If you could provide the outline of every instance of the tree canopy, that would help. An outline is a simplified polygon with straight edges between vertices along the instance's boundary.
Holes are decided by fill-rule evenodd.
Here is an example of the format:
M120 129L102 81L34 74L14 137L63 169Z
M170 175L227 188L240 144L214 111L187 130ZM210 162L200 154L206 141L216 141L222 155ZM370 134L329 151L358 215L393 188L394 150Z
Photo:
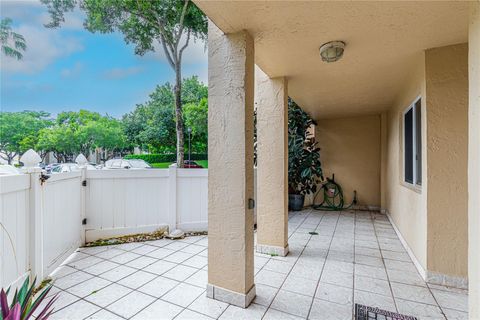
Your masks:
M122 123L118 120L108 116L103 116L98 113L85 110L81 110L78 112L63 112L58 115L54 125L40 131L37 147L39 150L50 151L54 152L56 158L61 161L68 161L73 160L74 155L81 153L87 155L96 148L101 148L108 151L109 155L112 156L117 152L121 152L130 147L124 134Z
M175 85L171 88L174 93L177 164L183 168L184 153L183 149L184 129L182 109L182 79L181 70L183 53L188 46L191 38L206 40L208 26L206 17L190 0L163 0L159 1L143 0L41 0L47 7L52 21L45 26L50 27L59 27L65 19L65 13L74 10L77 6L86 13L85 28L92 32L109 33L117 31L122 33L126 42L135 45L135 54L142 55L149 51L154 51L156 43L160 44L168 62L175 73Z
M23 111L21 112L1 112L0 115L0 156L9 163L10 163L15 156L23 154L27 150L35 147L38 141L38 134L40 130L49 126L52 124L49 113L32 111Z
M124 125L125 132L129 140L140 146L153 152L170 153L174 151L176 138L174 104L174 96L171 89L172 85L168 82L164 84L157 86L154 92L150 95L150 100L143 104L139 104L133 111L123 116L122 120ZM184 110L183 117L185 124L192 129L192 149L196 152L206 152L207 143L208 137L207 132L208 102L207 104L208 92L208 88L204 84L200 82L196 76L192 76L183 80L182 101L186 102L183 106Z
M77 154L82 153L87 156L97 148L101 148L110 157L124 154L133 150L135 146L157 153L174 153L176 148L175 100L171 84L167 82L162 85L158 85L145 103L137 105L133 111L124 115L121 120L95 112L86 110L61 112L53 119L49 113L40 111L0 112L0 156L10 163L15 156L20 156L27 150L31 148L40 153L42 157L48 152L53 152L59 162L72 161ZM208 137L208 101L208 88L195 76L183 80L184 122L191 130L191 148L194 153L206 153Z

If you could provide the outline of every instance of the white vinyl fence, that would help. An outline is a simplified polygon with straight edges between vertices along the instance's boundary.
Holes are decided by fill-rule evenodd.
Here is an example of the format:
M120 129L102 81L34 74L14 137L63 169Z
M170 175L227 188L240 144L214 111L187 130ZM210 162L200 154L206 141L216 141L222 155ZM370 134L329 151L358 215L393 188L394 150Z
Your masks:
M83 169L79 172L62 173L51 175L48 179L44 179L40 169L33 166L40 161L30 153L31 160L22 158L26 168L23 174L0 176L0 286L5 287L16 283L29 271L40 279L44 278L63 262L75 249L87 242L114 236L150 232L162 227L168 226L170 230L178 228L187 231L206 231L208 227L207 218L208 196L207 198L208 169L177 169L174 164L168 169L118 170L89 170Z
M48 275L57 267L73 252L82 244L82 227L81 204L81 181L82 176L81 172L68 172L60 174L53 175L41 186L42 206L40 223L43 227L42 234L36 241L42 241L43 253L43 275Z
M13 282L29 268L29 245L29 199L30 179L30 175L13 175L0 177L0 284L4 287L5 285Z
M208 197L207 193L208 181L208 169L177 169L174 164L168 169L125 170L86 170L86 189L85 193L86 241L91 241L101 238L143 232L151 232L161 227L167 226L171 229L178 228L189 231L206 231L208 226L207 219L207 213Z

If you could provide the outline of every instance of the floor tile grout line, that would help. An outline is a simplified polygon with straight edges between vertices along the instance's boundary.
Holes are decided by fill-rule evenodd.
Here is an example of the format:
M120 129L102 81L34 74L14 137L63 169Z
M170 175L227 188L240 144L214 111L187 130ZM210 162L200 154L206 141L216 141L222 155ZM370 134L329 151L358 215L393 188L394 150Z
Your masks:
M375 220L376 219L372 218L372 212L369 212L371 221L372 221L373 226L375 235L380 252L382 263L383 264L388 283L393 302L396 309L396 312L399 312L399 310L395 296L393 292L393 290L390 279L385 262L385 260L383 256L382 248L378 239L378 236L375 224Z
M150 258L158 260L147 265L142 268L139 268L126 265L128 263L138 258L138 257L126 262L122 263L112 262L119 265L114 268L96 275L88 272L83 269L79 269L71 266L67 264L65 265L71 268L77 270L73 272L64 276L57 278L60 279L70 275L76 272L80 271L89 275L102 278L101 275L121 266L123 266L137 270L130 274L121 279L123 279L139 271L146 272L157 276L158 274L145 270L147 267L160 261L163 261L175 264L177 265L161 274L162 275L168 271L172 269L181 265L201 270L205 267L201 267L201 268L185 265L183 263L188 260L194 257L199 255L202 251L196 254L194 254L190 257L180 262L173 262L163 259L177 252L181 251L181 249L177 250L172 253L162 258L156 258L150 257ZM98 264L102 262L98 262L88 267L89 268ZM72 286L65 289L71 288L79 284L79 283ZM112 261L104 259L105 261ZM112 281L108 279L104 280ZM97 258L103 259L99 257ZM202 257L204 256L199 256ZM79 259L82 260L84 259Z
M326 254L325 259L323 263L319 278L316 284L315 290L313 296L312 302L309 308L307 315L307 320L310 316L310 315L317 292L324 271L325 265L329 255L332 242L338 225L338 221L340 220L340 214L337 214L337 219L335 225ZM323 211L322 212L322 218L317 226L318 229L318 227L327 213Z
M115 263L120 264L120 263L110 260L117 256L119 256L125 253L131 253L151 258L160 259L152 256L148 256L148 254L140 254L133 251L141 247L146 245L151 246L157 248L148 253L155 251L159 249L163 249L172 251L173 252L164 257L160 258L161 259L165 258L171 255L176 252L181 251L187 253L182 251L185 248L194 245L204 247L204 250L200 251L202 252L206 249L208 249L208 246L198 245L195 244L202 240L206 238L203 235L202 238L192 243L186 242L182 242L182 239L176 240L169 240L169 242L163 246L159 247L155 245L149 244L148 245L148 241L140 242L136 242L142 244L135 248L129 250L115 247L111 248L114 249L121 250L125 252L112 257L107 259L107 258L98 257L97 254L110 250L108 248L95 254L89 253L83 250L77 251L84 254L107 261ZM187 244L184 248L175 250L166 248L164 247L176 242L181 242ZM89 257L86 257L81 259L72 261L73 262L78 262ZM124 262L126 263L131 262L137 258ZM94 247L81 247L86 249L91 248L96 248ZM117 245L119 246L130 243L125 243L122 244ZM92 265L92 266L97 264L101 262L101 261ZM137 243L135 242L129 242L132 243ZM153 240L156 241L158 240Z
M112 313L121 317L113 311L106 309L111 305L122 299L133 292L137 292L152 297L152 302L130 317L134 317L152 304L159 300L172 305L179 307L179 313L174 317L177 318L186 310L194 312L199 312L189 308L205 293L204 287L195 284L187 283L186 281L197 274L206 271L204 266L200 268L183 264L186 261L198 257L206 258L202 255L208 248L203 246L203 251L195 253L181 251L192 245L198 246L197 242L202 241L203 237L195 242L185 242L186 246L180 249L164 249L173 251L168 255L161 258L157 258L149 257L155 260L155 261L140 268L126 265L136 259L121 263L114 262L107 258L100 257L95 255L107 252L107 249L93 253L79 252L85 255L80 259L72 261L77 262L91 257L95 257L101 260L94 264L86 266L87 269L104 261L108 261L115 264L114 268L98 274L93 274L80 268L76 268L66 264L62 266L70 268L72 272L63 276L58 279L77 273L82 272L90 277L85 281L97 279L103 279L109 282L108 284L94 291L100 291L112 286L114 283L128 289L130 291L103 307L86 299L93 294L82 297L72 293L69 290L83 283L84 281L75 284L64 289L55 287L60 292L64 292L73 296L76 300L65 305L55 313L70 307L76 303L83 302L89 303L99 309L91 314L95 314L104 310ZM316 282L316 286L312 297L304 294L282 289L288 277L292 275L293 268L299 263L300 259L307 249L309 244L313 241L314 237L310 235L306 238L300 235L297 241L300 253L293 259L293 263L289 269L288 273L282 273L275 270L268 270L267 266L272 260L287 263L291 263L292 261L284 259L260 254L254 252L255 258L260 257L267 259L255 274L265 270L281 274L285 277L278 288L272 287L276 291L261 317L264 318L270 309L281 311L291 315L298 316L287 311L283 311L272 307L273 303L281 290L291 293L307 297L311 300L307 316L310 316L316 297L321 278L325 271L326 264L329 258L335 259L336 255L331 256L333 252L343 251L343 246L347 245L352 237L346 233L351 226L351 220L343 211L336 215L335 225L332 232L330 232L333 224L329 221L333 219L326 219L326 213L322 213L320 218L313 219L314 213L311 209L306 212L301 214L296 214L289 217L289 221L295 219L293 228L289 234L288 238L291 239L295 234L307 232L312 226L316 225L315 230L321 227L323 223L328 222L326 230L330 235L329 244L322 266L319 279ZM399 282L390 280L390 276L387 270L386 262L391 261L397 261L397 259L386 259L383 252L401 253L396 251L384 250L380 245L380 243L388 245L396 239L382 236L384 234L388 235L388 225L384 224L382 219L377 220L374 212L368 211L365 219L357 211L353 211L353 304L355 300L355 291L356 257L357 249L356 242L357 230L359 226L365 222L373 228L374 238L371 239L376 242L389 287L391 296L393 300L396 310L398 311L397 299L394 298L392 284L397 283L423 288L425 288L425 286ZM163 299L164 297L177 287L183 283L204 290L197 296L185 307ZM178 282L171 288L158 297L139 291L140 288L153 281L162 277ZM143 271L154 276L152 280L146 282L139 287L134 289L119 283L117 283L139 271ZM165 277L164 274L179 266L183 266L195 269L194 272L181 281ZM133 272L125 276L114 281L100 277L106 273L121 266L131 268ZM147 267L161 261L172 263L172 267L160 273L155 273L144 270ZM178 252L187 253L190 257L180 262L171 262L163 259ZM445 314L444 309L438 302L436 297L433 293L434 289L428 283L426 286L434 300L435 304L420 302L423 304L438 307L444 318L447 318ZM138 255L138 258L148 255L151 251L145 254L139 254L133 251L148 245L143 241L139 246L129 250L123 249L115 249L124 251L118 255L130 252ZM161 247L154 246L154 251L169 245L175 242L172 241ZM229 303L222 311L217 318L221 317L226 311L230 305ZM448 308L444 308L450 310L464 312L463 310L459 310ZM338 256L338 260L343 261L344 257ZM200 312L198 313L210 317L210 315L205 313ZM442 290L440 285L441 292L452 292L448 290ZM320 219L315 224L312 224L316 219ZM401 300L412 301L408 299L399 299ZM361 228L360 234L364 234ZM365 291L360 289L356 290Z
M161 295L163 296L156 298L158 297L151 296L150 294L142 292L138 290L140 287L135 289L128 287L119 283L116 283L119 281L131 275L131 274L120 279L116 282L112 282L132 290L132 292L130 292L124 296L122 298L129 294L130 294L135 291L140 293L148 295L154 298L155 300L150 304L146 306L131 317L134 317L139 313L150 306L152 304L156 301L159 300L161 300L165 302L170 303L179 307L183 308L182 313L184 309L192 310L187 308L192 304L199 298L201 294L197 297L186 307L181 306L169 301L163 300L162 297L163 297L169 293L171 291L177 287L182 283L188 284L189 285L193 285L188 283L181 281L172 288L166 292ZM171 269L169 269L160 275L156 274L153 275L157 276L155 278L150 281L152 281L160 277ZM107 311L111 312L110 310L106 309L107 307L116 302L116 300L105 307L101 307L97 305L99 307L102 309L104 309ZM194 274L190 275L187 279L194 275L202 270L203 270L203 266L202 268L198 269ZM154 258L160 261L167 257L166 255L165 257L158 259L160 258ZM194 256L191 257L198 256L201 252L192 255ZM182 249L178 249L173 253L181 251L183 248ZM183 262L180 262L176 264L178 265L182 265ZM271 257L268 258L267 263L271 260ZM259 271L262 270L266 263L265 263ZM131 249L131 251L127 251L125 252L130 252L136 249L135 247L135 249ZM142 269L138 269L134 267L130 267L133 268L134 268L138 270L144 270ZM92 275L95 277L99 277L99 275ZM121 265L126 265L127 262ZM76 269L79 271L84 271L82 270ZM148 265L143 268L145 268L150 265ZM165 277L165 278L170 279L170 278ZM179 280L171 279L177 281ZM121 299L120 297L117 301ZM197 242L202 240L200 239ZM192 286L199 287L194 285ZM223 313L226 309L222 312L223 315ZM122 249L120 250L124 250L124 251L126 250ZM94 256L96 255L92 255L90 256ZM185 261L188 260L187 258ZM152 264L155 263L154 261ZM175 268L174 266L172 269ZM180 311L179 315L181 313ZM221 316L220 314L219 318ZM194 243L189 243L192 244ZM137 247L138 248L141 246ZM134 253L136 252L131 252ZM143 256L145 255L140 255ZM136 272L132 273L133 274ZM210 315L205 315L208 316Z
M266 308L265 312L262 316L261 319L263 319L270 308L274 300L281 288L284 282L279 286L281 287L275 288L276 292L272 299ZM261 272L264 268L267 263L272 259L271 255L270 257L267 261L260 269L257 274ZM298 229L301 224L299 224L288 238L290 239L290 238ZM297 261L299 258L301 254L301 252L298 257L297 257L295 261ZM304 220L305 222L306 217L304 217L302 221L302 224ZM288 276L289 273L288 273L284 281L285 281ZM298 216L298 214L295 214L295 216ZM292 266L292 270L293 268L295 266ZM310 214L306 215L309 216L309 215Z
M304 251L311 239L313 235L310 235L307 242L306 242L292 267L287 274L285 278L273 297L266 309L266 310L261 319L265 319L264 318L269 309L271 309L286 313L292 315L299 317L298 316L291 313L280 310L278 310L274 308L272 308L272 305L274 301L291 272L294 268ZM309 211L307 215L303 218L302 223L297 226L296 231L298 229L300 225L304 223L308 216L309 217L312 213L312 209L309 209ZM324 215L323 214L319 221L316 228L318 228L318 227L323 219ZM313 303L314 296L310 298L312 298L312 302L310 304L310 308ZM308 318L308 314L307 312L307 317L305 318Z
M201 271L202 270L197 270L195 273L187 277L185 280L181 281L165 277L163 277L178 282L176 285L165 292L159 297L154 296L150 294L137 290L145 285L145 284L135 289L129 288L132 289L134 293L135 292L136 292L147 295L155 299L154 300L154 301L140 310L135 314L129 318L128 319L132 318L142 311L147 308L154 303L159 300L161 300L164 302L169 303L182 308L185 309L187 308L174 303L169 301L163 300L162 298L180 285L183 284L194 286L198 288L202 288L185 282L185 281L195 274ZM192 302L196 300L201 294L205 292L205 288L204 291L197 296ZM162 277L162 275L158 275L157 277L151 280L152 281L161 277ZM168 272L167 270L165 273Z
M267 260L259 269L254 275L254 277L263 270L266 264L271 260L272 260L272 255L262 254L259 256L266 258L267 258ZM221 313L217 318L218 319L222 316L231 305L232 304L228 304L228 305ZM263 319L264 315L268 312L269 307L267 307L265 313L262 317ZM255 256L257 252L254 251L254 262L255 260ZM274 288L278 291L281 290L278 288ZM297 227L295 230L299 229L298 228L298 225ZM253 299L252 303L255 303ZM289 219L287 220L290 220L290 216ZM256 230L253 231L256 232ZM287 237L290 238L290 237L291 236ZM265 270L267 270L266 268Z
M141 269L133 268L137 270L136 271L116 281L112 281L100 277L101 274L97 275L94 275L84 271L83 270L74 268L74 269L78 270L72 273L72 274L76 272L81 271L88 274L94 276L91 278L87 280L89 280L95 278L100 278L111 282L110 284L98 290L106 289L105 288L115 283L116 284L124 287L132 291L121 297L120 298L104 307L102 307L84 299L86 297L90 295L90 294L84 297L80 297L67 291L65 291L72 288L82 283L78 283L65 289L66 290L60 288L59 287L60 290L68 293L78 298L80 298L79 299L67 305L56 311L55 312L55 313L60 311L68 307L81 300L94 304L96 306L109 312L113 312L106 308L119 300L132 293L133 292L138 292L142 294L146 294L155 299L152 303L162 298L158 298L146 293L139 291L138 289L148 283L146 283L137 288L131 288L122 284L118 282L132 275L137 272L143 270ZM157 279L167 272L176 267L176 266L164 272L160 275L148 272L156 277L149 281L152 281L156 279ZM184 281L180 281L173 279L165 277L165 278L173 280L180 282L168 291L163 294L162 297L172 290L180 284L185 282ZM200 271L204 268L200 269L196 268L198 270L188 277L187 276L187 280L189 278ZM158 260L152 263L153 264L163 259L154 258ZM125 266L127 262L124 264L118 265L121 266ZM181 261L180 263L177 263L177 266L181 265ZM199 255L201 252L198 253L193 255ZM180 251L182 249L178 249L176 252ZM152 304L147 305L144 309L149 306ZM197 242L201 240L201 239L197 241ZM145 266L146 267L150 265ZM119 249L122 250L124 249ZM129 267L132 268L134 267ZM199 286L194 286L197 287ZM172 302L167 302L170 303Z
M420 288L427 288L433 298L435 302L435 305L429 303L419 302L412 300L400 298L398 299L402 300L414 302L430 306L435 306L439 308L441 312L445 319L447 319L447 318L443 310L443 308L438 302L429 285L425 281L425 286L416 285L416 284L397 282L399 281L391 281L386 267L385 262L384 264L388 280L392 295L392 297L397 308L398 313L399 312L395 297L393 293L393 290L391 286L391 283L397 283L405 285L412 286ZM387 259L383 257L383 251L391 251L389 250L384 250L379 246L383 262L386 260L393 260L391 259ZM378 242L380 243L376 229L375 222L374 224L375 232ZM392 239L398 240L398 236L397 239L393 238ZM411 262L411 260L407 262ZM397 271L401 271L403 270L399 270Z
M168 290L159 297L153 296L147 293L137 290L142 287L143 287L146 283L139 287L135 289L133 289L128 287L126 288L132 289L132 292L128 293L127 295L132 293L133 292L138 292L138 293L147 295L153 298L154 298L154 300L136 313L130 317L125 319L131 319L147 308L151 306L154 303L159 300L179 307L183 309L179 314L184 311L188 307L184 307L169 301L163 300L162 297L163 297L176 288L181 284L184 284L191 285L191 284L184 282L184 281L192 276L200 271L201 270L197 270L196 272L185 279L185 280L181 281L165 277L163 278L165 278L179 282L179 283L175 285L175 286ZM205 293L205 289L203 289L204 291L197 296L192 302L196 300L201 294ZM151 280L149 281L152 281L161 277L162 277L162 275L158 275L158 276ZM111 305L116 302L121 299L119 299L116 301L108 305ZM168 272L169 271L165 271L164 273ZM196 286L194 287L201 288L197 286ZM107 309L107 311L111 311Z

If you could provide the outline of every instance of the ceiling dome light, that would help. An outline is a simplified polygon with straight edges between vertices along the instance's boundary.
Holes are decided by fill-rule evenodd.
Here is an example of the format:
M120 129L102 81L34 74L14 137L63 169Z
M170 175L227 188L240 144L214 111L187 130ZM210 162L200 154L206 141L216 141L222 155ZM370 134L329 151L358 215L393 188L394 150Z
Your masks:
M343 55L345 46L345 42L341 41L333 41L323 44L320 48L320 53L322 60L323 61L328 63L333 62L340 60Z

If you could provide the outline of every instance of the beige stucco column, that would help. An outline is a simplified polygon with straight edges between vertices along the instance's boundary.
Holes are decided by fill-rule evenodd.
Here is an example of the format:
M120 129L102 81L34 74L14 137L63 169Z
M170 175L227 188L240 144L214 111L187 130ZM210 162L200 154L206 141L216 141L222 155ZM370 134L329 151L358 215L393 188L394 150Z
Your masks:
M255 70L255 104L257 112L257 196L257 243L256 248L257 252L285 256L288 252L288 132L288 102L287 81L285 77L270 78L257 66Z
M468 222L469 246L468 250L469 262L468 271L469 281L469 319L480 319L480 195L480 88L480 1L475 1L470 4L469 43L469 122L468 173Z
M246 308L255 296L253 256L253 132L254 54L253 38L245 31L232 34L225 34L209 21L208 41L209 51L209 99L208 122L209 138L208 217L209 224L208 241L208 275L207 296L211 298Z

